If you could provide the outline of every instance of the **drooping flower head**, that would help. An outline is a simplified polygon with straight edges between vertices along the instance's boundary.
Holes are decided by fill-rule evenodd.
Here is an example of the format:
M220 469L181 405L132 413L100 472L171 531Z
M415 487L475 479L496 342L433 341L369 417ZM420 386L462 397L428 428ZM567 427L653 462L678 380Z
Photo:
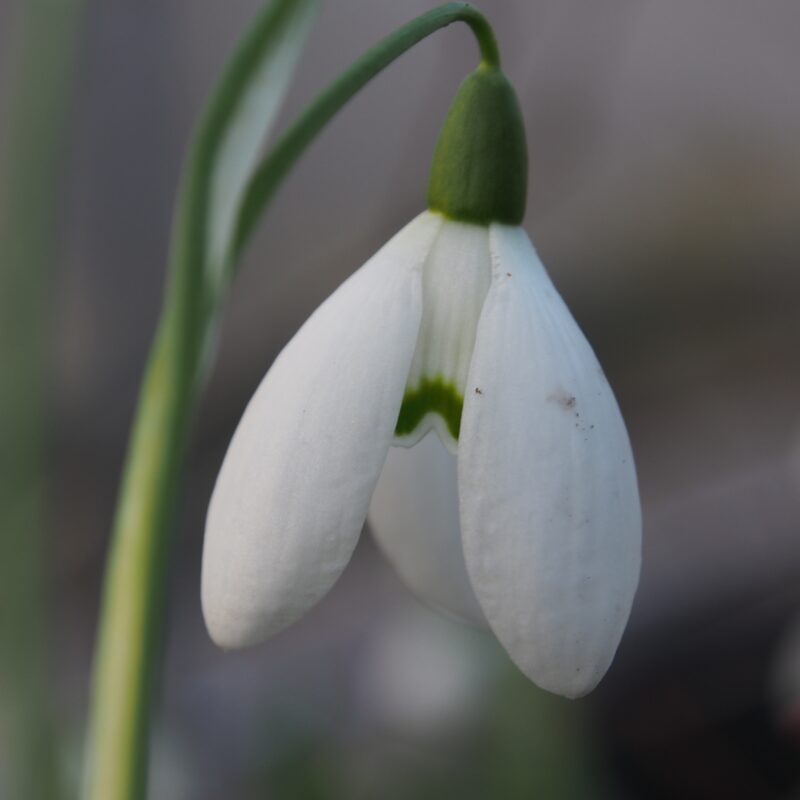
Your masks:
M591 690L609 667L627 620L639 575L641 522L636 476L627 433L614 396L591 349L551 282L522 227L527 183L527 159L523 124L513 89L499 68L482 65L461 87L443 128L432 168L427 210L407 225L315 311L275 361L245 411L221 468L209 509L203 562L202 601L209 632L222 647L257 643L295 621L327 593L349 561L368 512L377 540L407 583L426 600L461 616L486 622L519 667L541 687L572 697Z

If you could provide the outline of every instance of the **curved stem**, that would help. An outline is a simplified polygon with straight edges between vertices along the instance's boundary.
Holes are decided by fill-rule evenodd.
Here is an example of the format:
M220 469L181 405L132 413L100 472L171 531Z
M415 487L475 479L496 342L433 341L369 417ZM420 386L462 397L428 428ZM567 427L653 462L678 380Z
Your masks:
M197 133L177 208L164 307L144 379L122 482L105 582L93 688L93 699L83 795L88 800L134 800L145 794L150 709L164 615L166 577L172 526L183 456L204 367L204 347L213 328L219 297L209 297L203 282L203 232L198 220L202 216L209 165L220 115L211 112ZM297 159L336 112L374 76L421 39L455 21L469 24L480 45L483 63L494 66L500 62L492 29L479 12L462 3L450 3L425 14L395 32L353 64L307 108L256 171L243 198L228 264L233 267L266 205ZM258 45L258 37L268 35L270 20L265 17L233 60L246 61Z
M479 44L482 62L488 66L500 66L500 56L493 30L484 16L474 8L464 3L448 3L420 16L388 36L358 59L324 90L298 117L259 166L249 183L241 208L232 249L232 263L236 264L264 209L285 177L304 151L339 110L373 78L413 46L431 34L455 22L463 22L469 25Z

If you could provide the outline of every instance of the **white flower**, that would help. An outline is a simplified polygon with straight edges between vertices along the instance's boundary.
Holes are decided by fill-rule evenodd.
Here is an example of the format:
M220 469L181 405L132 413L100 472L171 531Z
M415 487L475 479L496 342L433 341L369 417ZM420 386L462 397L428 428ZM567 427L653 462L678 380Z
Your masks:
M518 666L541 687L571 697L591 690L607 670L626 624L639 575L641 520L635 471L626 430L613 394L592 351L548 277L524 230L516 225L459 223L427 210L409 224L321 305L284 349L254 395L231 442L209 507L203 563L202 602L209 633L220 646L237 647L260 641L293 622L325 595L344 569L357 542L382 468L385 472L371 510L377 538L409 585L432 603L464 616L485 620Z
M522 118L513 88L497 65L483 64L463 81L437 143L428 192L429 207L338 289L306 322L275 362L252 399L230 445L209 508L203 564L202 601L209 632L220 645L232 648L260 641L296 620L330 590L351 557L375 491L371 517L376 537L407 583L432 604L489 626L520 668L541 687L573 697L591 690L607 670L626 624L639 575L641 522L635 471L625 426L612 393L592 351L550 281L520 223L526 201L527 155Z

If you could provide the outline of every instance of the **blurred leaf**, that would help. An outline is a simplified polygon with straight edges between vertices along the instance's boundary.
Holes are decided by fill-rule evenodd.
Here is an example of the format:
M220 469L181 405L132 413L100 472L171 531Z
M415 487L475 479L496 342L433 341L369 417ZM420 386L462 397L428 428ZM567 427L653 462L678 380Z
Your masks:
M48 385L51 275L57 255L57 214L76 47L85 8L82 0L32 0L18 4L19 27L14 36L15 57L11 63L13 84L9 106L2 116L0 194L0 470L0 742L0 797L50 799L58 794L54 760L53 712L51 707L47 607L49 552L44 518L45 486L46 397Z
M605 795L603 769L583 714L587 701L571 701L540 690L508 663L498 689L485 733L486 796L512 800L534 798L561 800L597 800Z

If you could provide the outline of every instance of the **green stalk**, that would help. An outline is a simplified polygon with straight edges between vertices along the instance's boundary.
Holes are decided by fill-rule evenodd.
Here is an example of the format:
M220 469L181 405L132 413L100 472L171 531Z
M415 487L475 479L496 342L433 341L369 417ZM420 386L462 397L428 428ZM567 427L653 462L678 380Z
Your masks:
M0 520L0 739L3 743L0 797L53 799L59 794L52 706L47 607L49 554L45 508L47 491L44 458L47 436L51 272L57 256L57 217L75 54L83 17L83 0L29 0L19 4L20 26L14 41L14 80L7 113L0 121L3 146L0 180L0 365Z
M187 167L177 212L169 268L169 280L161 320L146 371L123 480L107 570L95 667L93 701L83 797L89 800L133 800L144 796L150 711L164 614L166 577L172 527L184 451L206 362L204 355L227 281L210 286L203 272L207 226L206 210L215 150L234 104L229 95L241 88L241 78L257 55L262 42L274 34L281 12L291 6L291 0L278 0L271 12L258 20L234 57L196 135ZM478 12L462 3L450 3L425 14L399 29L359 59L312 102L255 171L245 191L224 271L232 274L247 241L263 211L294 163L336 112L370 80L417 42L439 29L456 21L466 22L476 34L484 62L494 65L500 60L491 27Z
M237 259L257 224L266 206L290 170L308 146L342 107L374 77L413 46L434 32L455 22L467 23L476 38L480 49L482 63L488 66L500 67L500 56L493 30L483 15L474 8L464 3L449 3L427 12L388 36L358 59L336 79L305 109L282 137L254 174L243 201L233 247L234 259Z

